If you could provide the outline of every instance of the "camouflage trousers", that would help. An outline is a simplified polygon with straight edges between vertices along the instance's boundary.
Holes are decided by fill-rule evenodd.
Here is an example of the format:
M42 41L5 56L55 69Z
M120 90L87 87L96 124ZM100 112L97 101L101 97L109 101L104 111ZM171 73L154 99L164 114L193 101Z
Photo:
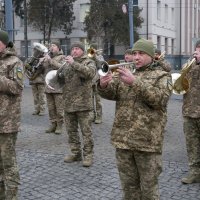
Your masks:
M97 86L95 85L92 86L93 90L93 99L94 115L94 120L97 119L102 119L102 109L101 98L99 94L98 95Z
M188 156L190 170L191 174L200 174L200 118L194 118L184 117L184 125L183 123L184 132L186 139L187 154Z
M33 84L35 85L30 85L32 86L32 90L34 102L34 107L35 111L40 112L44 112L45 110L45 95L44 90L45 92L45 88L44 84Z
M123 192L124 196L123 200L159 200L159 193L158 178L162 170L161 154L157 153L147 152L143 152L128 150L120 149L116 149L116 153L117 165L121 182Z
M62 94L54 93L46 93L47 104L48 108L49 115L49 119L51 123L57 122L61 122L62 124L63 120L64 111L63 102L63 96Z
M17 133L0 133L0 199L3 200L17 200L18 187L20 179L17 165L15 149L15 146L17 138Z
M91 158L93 155L93 144L94 146L93 140L91 124L92 124L92 111L81 111L77 112L73 112L71 113L65 112L65 117L66 129L68 133L68 140L71 152L76 155L78 154L82 154L81 143L82 140L83 142L83 156ZM82 135L82 139L81 141L78 129L78 125L79 125L81 130Z

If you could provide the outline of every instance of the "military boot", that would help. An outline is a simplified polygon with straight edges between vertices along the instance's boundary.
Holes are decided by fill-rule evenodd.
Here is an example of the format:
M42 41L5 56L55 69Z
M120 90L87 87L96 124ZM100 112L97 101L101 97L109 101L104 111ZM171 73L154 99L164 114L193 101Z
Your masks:
M68 155L64 158L64 162L69 163L76 162L77 161L81 161L82 160L81 155L82 154L71 154L73 155Z
M48 133L50 133L55 132L56 128L56 122L53 122L45 132Z
M181 182L185 184L198 183L200 183L200 174L189 174L189 175L183 178L182 178Z
M40 112L36 110L31 114L34 115L38 115L39 113Z
M45 111L40 111L39 114L39 116L44 116L45 115Z
M62 132L62 127L63 123L61 122L57 122L57 126L55 132L55 134L61 134Z
M96 117L95 121L93 122L96 124L101 124L102 122L102 118L100 117Z
M92 155L90 156L85 156L82 164L84 168L85 167L90 167L93 163L93 156Z

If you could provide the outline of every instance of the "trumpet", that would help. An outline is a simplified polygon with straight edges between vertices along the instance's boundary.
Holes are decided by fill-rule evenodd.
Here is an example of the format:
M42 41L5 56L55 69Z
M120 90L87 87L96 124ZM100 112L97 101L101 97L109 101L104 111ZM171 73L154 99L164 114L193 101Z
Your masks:
M122 66L132 66L136 63L132 62L122 63L110 65L105 61L102 61L98 63L97 68L98 74L101 76L106 76L110 70L111 71L112 71Z
M89 58L92 58L96 56L94 55L102 54L100 53L104 50L101 49L97 50L93 48L89 48L87 51L87 54Z
M191 59L193 60L188 60L188 61L183 68L182 67L181 73L173 73L171 74L172 78L173 93L175 94L182 95L180 94L185 94L188 90L190 86L189 84L189 80L186 77L186 75L190 70L192 66L192 65L196 60L196 58Z

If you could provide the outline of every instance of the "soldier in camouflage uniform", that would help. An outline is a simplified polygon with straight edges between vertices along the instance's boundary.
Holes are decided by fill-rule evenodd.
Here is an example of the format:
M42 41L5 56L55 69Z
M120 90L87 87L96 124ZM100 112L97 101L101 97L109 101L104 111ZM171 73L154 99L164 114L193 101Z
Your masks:
M157 65L162 69L167 72L170 72L171 70L171 64L164 58L164 54L162 57L161 52L159 49L155 49L155 54L154 59L159 63Z
M9 40L8 33L1 30L0 33L0 70L0 99L1 103L0 122L0 185L0 200L17 200L18 187L20 179L17 165L15 149L15 145L20 125L20 120L21 110L20 106L22 94L23 86L23 64L17 56L13 44Z
M69 144L72 154L65 157L64 161L68 163L82 160L82 154L81 141L79 137L78 126L79 125L82 133L83 149L83 167L91 167L93 160L93 140L91 126L93 113L92 92L92 81L96 73L96 69L95 62L92 60L84 53L85 51L84 45L80 42L75 42L71 47L71 55L66 57L67 64L60 68L57 73L60 80L64 79L65 83L63 88L64 108L66 127L68 134L68 140Z
M133 62L133 54L132 49L127 49L124 54L124 58L125 62Z
M159 200L158 177L162 170L161 154L162 152L164 128L167 121L167 104L171 94L171 77L169 73L153 66L154 48L152 41L141 39L134 44L133 51L133 58L136 70L133 74L129 69L121 67L117 70L119 74L119 78L113 78L112 74L110 73L103 77L100 77L100 81L97 86L99 93L103 98L116 101L116 109L113 127L111 134L111 142L116 149L116 156L118 169L125 200Z
M29 79L29 84L31 85L32 89L33 98L34 102L34 112L31 114L36 115L42 116L45 115L45 82L44 78L45 78L44 74L44 70L38 69L37 70L41 73L37 73L37 77L36 75L34 79ZM27 67L26 63L29 63L29 60L32 58L28 58L25 62L25 68ZM41 60L43 57L42 55L42 58L40 58L39 62L41 62ZM35 51L35 49L32 50Z
M197 182L200 183L200 41L199 39L196 43L195 49L194 56L196 59L196 61L192 66L190 70L186 75L186 77L189 81L190 85L190 87L186 94L183 95L183 105L182 110L184 121L184 122L183 126L186 139L186 144L190 170L189 171L189 175L182 179L182 183L188 184Z
M49 119L51 123L49 127L46 131L46 133L50 133L53 132L56 134L61 134L62 132L63 118L64 112L63 103L62 88L58 89L52 89L47 86L46 85L45 90L46 96L48 109L49 115ZM45 69L45 74L46 74L51 70L58 70L62 65L64 61L64 57L63 52L60 46L60 43L56 41L54 42L52 42L50 48L50 55L46 56L43 65Z
M99 75L97 71L96 70L96 74L93 80L92 88L93 90L93 103L94 111L93 109L94 115L94 120L93 120L95 124L101 124L102 122L102 107L101 98L97 91L97 87L96 82L99 78ZM104 61L104 59L102 55L98 53L95 53L95 54L93 58L96 63L100 61ZM94 48L92 49L97 50L97 44L94 43L90 45L90 48Z

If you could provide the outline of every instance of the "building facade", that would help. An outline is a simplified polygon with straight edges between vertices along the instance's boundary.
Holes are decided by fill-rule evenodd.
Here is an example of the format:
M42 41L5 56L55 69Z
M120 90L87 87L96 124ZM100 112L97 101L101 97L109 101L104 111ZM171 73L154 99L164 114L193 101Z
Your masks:
M133 7L138 6L142 9L141 16L144 20L142 27L138 29L140 37L152 40L156 48L160 49L163 53L165 51L166 58L168 58L174 67L178 66L180 67L185 60L191 55L194 49L194 44L199 37L200 39L200 29L199 25L200 21L200 0L143 0L137 1L133 0ZM72 33L67 37L60 31L55 32L51 35L52 40L58 40L60 41L65 54L69 54L69 48L72 42L79 40L83 42L87 49L88 45L86 37L88 35L83 30L84 27L83 22L85 17L89 11L90 7L90 0L77 0L73 5L74 14L76 18L73 24ZM25 55L24 36L24 24L23 20L16 16L14 16L14 39L18 52L22 57ZM33 42L41 42L43 37L42 33L34 30L30 27L28 27L28 55L30 56L32 52L32 46ZM117 55L123 55L125 46L121 48L117 47L115 51ZM1 24L3 27L3 19L1 14L0 19Z

